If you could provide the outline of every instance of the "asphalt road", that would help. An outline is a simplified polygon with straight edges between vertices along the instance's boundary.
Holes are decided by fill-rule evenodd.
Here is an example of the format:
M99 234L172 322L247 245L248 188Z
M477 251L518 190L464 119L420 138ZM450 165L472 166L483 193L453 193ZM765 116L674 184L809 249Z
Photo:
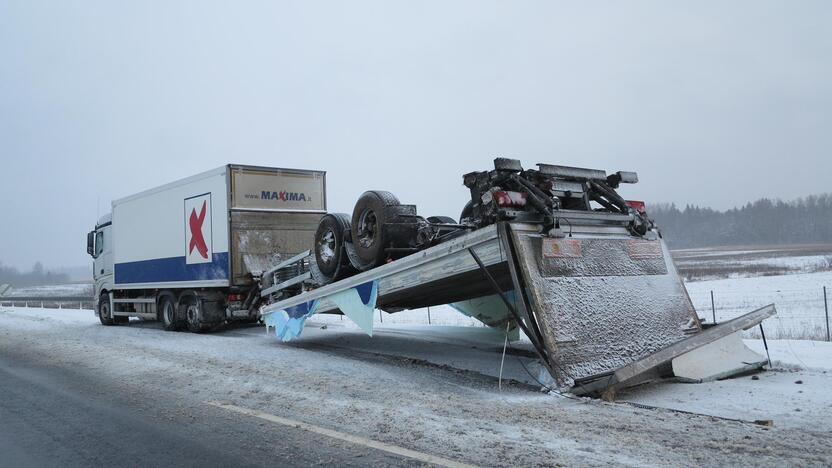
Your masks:
M188 412L158 401L149 395L130 395L129 399L115 393L108 383L99 381L96 377L71 370L31 363L24 354L5 352L0 359L0 466L58 466L62 467L85 466L303 466L325 464L377 466L418 464L411 459L330 439L298 429L268 423L243 415L236 415L208 405L202 411Z

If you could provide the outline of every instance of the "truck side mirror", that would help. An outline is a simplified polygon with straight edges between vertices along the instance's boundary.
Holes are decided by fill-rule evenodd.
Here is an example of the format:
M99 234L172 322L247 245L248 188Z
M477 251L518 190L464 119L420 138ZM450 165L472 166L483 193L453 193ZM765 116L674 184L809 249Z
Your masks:
M91 256L95 257L94 252L95 252L94 247L95 231L92 231L87 234L87 253Z

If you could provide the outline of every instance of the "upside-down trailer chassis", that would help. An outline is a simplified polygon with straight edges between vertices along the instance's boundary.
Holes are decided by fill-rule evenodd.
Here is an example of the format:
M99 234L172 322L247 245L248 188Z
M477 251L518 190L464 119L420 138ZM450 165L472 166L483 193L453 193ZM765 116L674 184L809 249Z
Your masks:
M541 232L539 225L505 221L475 230L446 242L339 281L272 302L261 308L262 318L284 341L298 336L307 317L319 313L344 313L372 336L372 314L375 307L390 312L456 302L494 294L500 299L515 323L529 339L538 356L559 388L579 394L600 394L648 380L671 376L692 381L720 378L762 367L766 360L743 346L740 331L753 327L776 312L772 304L737 319L707 328L702 326L667 250L657 231L642 238L634 238L625 228L632 216L624 214L562 210L558 215L569 224L569 232L555 237ZM314 276L315 263L302 254L264 273L285 279L261 292L265 302Z

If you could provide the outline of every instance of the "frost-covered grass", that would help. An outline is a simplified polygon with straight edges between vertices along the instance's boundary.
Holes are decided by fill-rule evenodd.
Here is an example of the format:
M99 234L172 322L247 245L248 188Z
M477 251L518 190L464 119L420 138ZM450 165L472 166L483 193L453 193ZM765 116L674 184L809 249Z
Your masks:
M772 338L813 339L826 340L827 334L823 287L832 288L832 245L798 245L737 248L709 248L678 250L673 252L674 260L681 274L686 280L687 289L700 316L712 323L713 315L710 293L714 293L714 307L717 322L722 322L765 305L774 303L779 314L763 323L766 336ZM759 328L746 332L749 337L760 337Z
M90 283L69 283L67 284L46 285L36 286L32 286L20 288L13 288L4 295L4 297L8 296L12 297L17 296L39 296L43 297L60 296L87 296L92 297L93 293L93 285Z
M826 340L826 322L823 291L823 287L827 286L828 294L832 292L832 272L821 272L746 278L732 278L715 280L688 282L687 289L699 315L709 322L713 320L710 292L714 292L714 306L717 323L722 322L771 303L776 305L777 315L763 322L767 338L781 338ZM760 337L759 328L746 332L747 336Z
M832 246L826 245L763 247L739 249L724 248L675 250L672 254L680 274L688 281L693 281L760 276L777 276L781 275L832 271Z

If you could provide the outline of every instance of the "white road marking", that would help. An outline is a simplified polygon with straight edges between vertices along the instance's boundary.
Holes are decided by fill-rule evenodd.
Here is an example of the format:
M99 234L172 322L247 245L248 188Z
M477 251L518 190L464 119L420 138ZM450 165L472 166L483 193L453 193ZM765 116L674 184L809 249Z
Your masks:
M230 404L214 401L207 401L206 404L265 420L286 426L300 429L332 438L410 458L420 461L436 465L454 468L472 467L474 466L429 454L345 433L281 417L271 414Z

